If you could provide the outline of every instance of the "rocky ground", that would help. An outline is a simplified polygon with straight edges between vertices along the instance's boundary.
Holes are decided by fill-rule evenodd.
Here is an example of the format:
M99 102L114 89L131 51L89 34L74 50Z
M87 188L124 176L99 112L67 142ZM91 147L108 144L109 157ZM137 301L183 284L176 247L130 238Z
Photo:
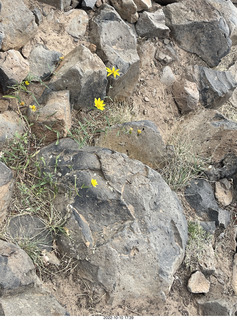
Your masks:
M206 224L213 237L206 242L207 247L202 247L198 258L187 251L184 260L174 275L174 280L165 302L155 299L139 298L128 303L124 300L115 305L108 303L108 296L98 283L83 279L75 257L66 255L54 244L54 248L58 261L46 265L38 274L46 287L72 316L93 315L160 315L169 316L222 315L237 315L236 290L233 285L234 255L236 251L235 231L237 212L235 196L236 188L236 157L231 165L225 155L232 154L237 155L236 143L237 139L236 128L236 91L227 99L214 108L208 108L198 101L188 106L189 112L185 110L187 104L180 102L175 96L175 83L181 83L186 70L196 65L208 68L208 63L196 55L180 48L171 35L162 39L155 37L138 37L137 50L140 60L140 67L138 80L129 96L119 101L106 102L113 116L112 124L145 120L151 120L158 128L164 145L185 145L187 152L191 150L194 156L205 158L204 167L206 174L202 176L204 183L200 189L195 189L195 199L201 199L197 206L202 207L200 213L195 204L195 200L186 198L185 187L174 188L184 208L184 214L188 222L200 220ZM35 44L44 44L47 48L61 53L64 57L81 43L94 52L96 48L90 43L89 30L85 17L85 34L75 37L66 32L68 17L66 13L39 1L31 0L23 0L28 8L37 8L44 11L37 33L21 50L26 59ZM237 55L237 46L234 40L230 51L212 70L225 71L234 68ZM191 289L189 279L197 271L202 271L205 277L201 290L195 292L198 286L197 281ZM88 117L88 112L84 110L73 110L72 126ZM222 179L227 179L231 185L229 189L225 187L224 198L217 194L216 183ZM112 142L108 140L102 143L97 132L89 138L89 143L109 147ZM31 88L39 99L44 89L38 83L32 83ZM228 121L228 126L220 122L220 130L212 129L209 124L214 121ZM134 155L127 145L125 150L115 149L137 159L142 160ZM87 16L90 20L98 10L96 6L94 10L86 9ZM154 12L162 7L157 0L149 11ZM163 167L157 168L155 162L150 167L165 175ZM167 64L160 53L172 58L172 64ZM195 88L189 87L190 96L195 97ZM32 97L24 96L26 105L31 103ZM16 110L14 102L10 101L8 108ZM163 69L168 66L172 69L167 74ZM172 47L172 55L167 53L167 47ZM216 112L222 113L226 118L217 117ZM216 219L209 218L213 214ZM98 7L102 4L97 0ZM214 97L214 102L220 98ZM118 145L123 141L118 139ZM197 180L193 185L198 185ZM208 286L207 290L202 288Z

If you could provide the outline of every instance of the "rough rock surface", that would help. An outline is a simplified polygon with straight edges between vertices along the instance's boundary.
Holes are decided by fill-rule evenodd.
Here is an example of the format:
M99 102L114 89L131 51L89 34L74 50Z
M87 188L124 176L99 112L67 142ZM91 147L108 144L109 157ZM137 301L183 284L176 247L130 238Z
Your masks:
M174 98L178 106L178 107L182 114L184 114L197 109L199 105L199 91L195 82L191 82L185 79L179 79L173 83L173 92Z
M166 156L168 156L166 148L159 131L155 124L150 121L139 121L135 122L131 122L125 123L121 125L117 125L113 127L106 133L101 134L96 144L101 147L105 147L119 152L127 154L130 158L138 160L151 167L154 169L161 168L164 166L166 160Z
M136 48L137 43L135 35L132 29L126 24L112 7L108 5L103 5L98 11L98 12L92 20L90 25L92 30L91 37L92 42L97 45L97 53L104 62L108 68L112 68L113 66L117 69L119 69L120 77L113 79L111 75L109 79L109 88L107 95L112 98L127 97L131 94L138 79L139 73L139 62L140 60Z
M226 228L230 220L230 214L228 211L222 210L219 208L217 203L215 199L213 190L210 184L206 181L202 179L193 179L190 183L185 190L185 197L191 206L195 209L196 213L206 221L215 221L217 226L221 224Z
M230 98L233 92L237 85L237 83L234 79L230 71L224 71L212 70L212 69L200 66L195 66L194 70L196 75L200 94L200 100L203 105L208 108L217 108Z
M63 91L51 92L49 93L48 97L46 104L35 112L29 110L29 121L33 124L32 129L36 136L41 139L45 139L45 142L52 142L58 139L66 136L71 127L71 117L70 98L70 94L68 90L61 90Z
M19 51L13 50L8 50L10 51L0 53L0 84L1 90L4 94L8 92L10 90L9 86L10 86L17 83L21 83L23 79L25 79L29 72L29 62L23 58Z
M0 306L2 314L1 315L9 316L13 317L20 316L62 316L68 315L64 307L55 299L53 295L46 291L42 289L32 289L25 292L11 296L6 296L1 299Z
M23 132L24 128L23 122L22 121L18 115L13 111L5 111L4 113L0 114L0 146L4 146L3 145L5 141L14 137L16 133L20 134Z
M237 43L237 10L236 6L234 6L231 0L208 0L209 3L219 11L226 21L226 22L228 25L230 32L230 37L232 41L232 45L236 45Z
M147 37L151 38L154 37L158 37L159 39L168 38L170 30L169 29L165 24L165 16L162 9L159 9L153 13L151 12L147 12L145 11L139 14L139 18L135 26L136 28L137 34L142 37Z
M21 243L26 247L32 243L36 246L41 250L45 250L50 251L52 247L52 240L53 242L52 234L43 221L43 220L36 216L32 216L29 214L25 214L20 216L15 216L10 219L6 232L9 234L10 238Z
M147 10L151 8L152 8L152 1L150 0L133 0L137 7L137 10L138 12L143 10Z
M1 11L1 16L0 33L2 37L1 49L5 51L12 49L17 49L21 48L25 44L36 34L37 30L37 25L35 22L35 18L32 12L25 5L23 0L19 0L12 5L12 0L4 0L2 4ZM24 19L21 18L24 17Z
M235 158L237 154L237 126L236 122L227 119L221 114L215 110L199 110L196 114L191 116L184 126L180 125L175 131L179 136L181 140L188 143L191 141L195 146L194 153L206 159L210 159L213 164L222 163L226 157L233 157L233 160L230 159L230 163L228 166L227 162L221 166L221 170L227 172L221 174L220 178L231 177L237 169L231 170L235 162Z
M233 195L231 182L225 178L226 179L221 179L221 180L216 182L215 185L215 196L219 203L224 206L226 207L226 206L230 205L233 199Z
M208 292L210 287L210 283L200 271L195 271L197 272L193 273L188 282L188 289L193 293L206 293Z
M132 0L111 0L111 3L122 18L123 19L131 23L135 23L138 19L137 7L134 1Z
M51 51L49 50L44 46L40 44L35 46L34 47L31 52L28 59L30 68L30 73L33 78L34 81L41 79L42 81L46 80L51 76L58 64L60 60L59 58L62 57L62 53L60 53L56 51Z
M46 102L49 93L52 91L69 90L70 92L70 105L76 109L89 109L93 107L95 98L104 98L106 94L106 88L107 82L106 73L106 69L100 58L96 55L91 53L91 51L82 45L79 45L65 57L63 61L56 71L56 74L52 78L48 86L50 88L45 90L45 91L40 102Z
M62 139L58 145L52 144L41 151L40 157L44 158L46 162L45 170L50 171L53 167L57 156L57 174L64 192L75 189L76 182L77 195L69 202L61 196L61 211L71 212L71 216L66 226L70 233L70 238L62 235L58 240L59 246L63 252L72 257L78 259L81 267L81 273L84 277L102 285L110 297L110 301L116 305L123 300L136 299L142 300L146 297L152 299L162 299L169 292L173 279L173 275L182 261L187 237L187 225L178 199L158 173L138 161L129 159L126 155L105 149L89 147L78 151L78 146L71 139ZM92 178L97 180L98 185L95 189L90 183Z
M3 222L4 218L5 218L7 213L7 209L10 203L13 189L14 181L13 177L12 172L4 163L0 162L0 223Z
M69 35L74 36L72 37L79 38L80 36L84 36L86 32L86 30L89 20L87 13L83 10L73 9L75 10L71 10L64 14L64 20L66 16L66 19L65 28Z
M1 296L6 295L10 293L17 293L22 292L28 287L32 287L38 284L38 278L35 273L35 269L34 265L32 261L26 253L21 249L15 245L0 240L0 262L1 266L0 271L0 292Z
M170 4L163 9L166 17L166 24L171 30L171 34L177 42L179 46L183 49L196 54L202 58L210 67L214 67L218 65L222 57L224 57L230 51L231 43L229 36L229 28L225 20L213 6L206 0L195 2L191 0L186 0L181 2Z
M232 316L236 315L237 305L232 302L234 302L233 299L226 301L228 300L222 299L224 300L219 299L217 300L203 301L201 300L197 303L199 303L199 314L203 316Z

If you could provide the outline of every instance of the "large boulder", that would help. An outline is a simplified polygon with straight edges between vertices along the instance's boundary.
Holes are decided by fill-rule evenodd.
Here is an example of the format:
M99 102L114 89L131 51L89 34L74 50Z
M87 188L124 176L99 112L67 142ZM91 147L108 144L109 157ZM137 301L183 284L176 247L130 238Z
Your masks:
M2 3L0 15L1 15L0 32L0 45L1 49L5 51L11 49L19 49L25 44L36 34L37 30L37 26L34 15L25 5L23 0L18 0L13 4L11 0L3 0Z
M46 103L49 94L53 91L70 90L70 102L72 107L76 109L89 109L93 107L95 98L104 98L106 94L107 79L105 66L101 60L96 54L92 54L90 50L83 45L79 45L66 56L52 78L47 88L44 92L40 100L41 103Z
M112 7L108 5L103 5L98 11L95 16L91 21L91 41L97 45L97 53L107 66L110 68L114 67L119 70L120 76L115 79L111 76L109 78L109 83L107 95L113 98L116 96L122 98L130 96L138 79L139 73L139 62L140 60L136 48L137 43L135 34L131 28L126 24Z
M52 144L42 149L39 156L44 158L45 165L43 169L47 171L55 170L55 161L57 161L57 177L59 188L66 195L58 197L56 204L63 215L71 213L70 217L65 226L68 230L69 236L61 235L58 239L58 246L60 251L78 260L81 276L101 285L107 293L111 303L116 305L124 300L128 302L132 300L143 302L147 299L158 300L165 298L171 287L173 280L173 276L183 260L187 238L187 225L181 205L176 195L168 186L161 177L159 173L138 161L130 159L125 155L106 149L91 147L79 150L77 144L70 139L62 139L58 145ZM95 187L92 186L92 178L99 184Z
M187 0L180 2L171 4L166 6L163 10L166 17L166 24L171 30L172 35L180 47L189 52L197 54L202 59L211 67L214 67L218 65L222 57L223 57L229 53L231 47L230 30L225 20L215 8L206 0L198 1Z

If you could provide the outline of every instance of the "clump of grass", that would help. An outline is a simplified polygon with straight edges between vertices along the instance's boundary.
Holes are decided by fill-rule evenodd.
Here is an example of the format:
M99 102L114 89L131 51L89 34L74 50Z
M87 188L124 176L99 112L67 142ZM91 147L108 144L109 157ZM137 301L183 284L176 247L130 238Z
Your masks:
M194 270L198 269L199 263L200 262L204 259L204 255L208 252L209 252L208 247L212 244L214 236L203 229L199 222L188 222L188 233L189 239L186 248L186 250L184 262L186 266L186 268L189 268L191 272Z
M170 141L170 145L172 146L172 152L164 167L160 172L162 176L169 186L175 191L179 191L183 190L190 180L196 178L204 176L204 170L206 169L208 161L205 159L198 156L194 153L192 144L186 141L181 140L178 136L177 138Z

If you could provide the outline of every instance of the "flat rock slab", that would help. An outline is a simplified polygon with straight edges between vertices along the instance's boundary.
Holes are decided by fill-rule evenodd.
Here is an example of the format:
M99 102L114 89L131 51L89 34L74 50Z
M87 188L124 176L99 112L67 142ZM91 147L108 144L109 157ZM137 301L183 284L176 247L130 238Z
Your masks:
M107 149L91 147L78 150L78 145L70 139L62 139L58 145L52 144L42 150L39 156L44 158L46 163L44 170L49 172L55 168L55 162L57 158L57 172L59 187L65 194L57 199L57 208L64 216L70 212L70 217L66 225L69 231L70 237L61 235L58 240L58 245L61 251L74 258L78 259L82 276L102 286L110 296L110 302L116 305L124 299L128 300L149 298L154 299L162 299L169 292L173 279L173 275L180 265L183 259L187 237L187 224L179 200L157 172L138 161L130 159L125 155ZM96 179L98 185L94 188L91 183L91 179Z
M180 2L168 5L163 9L166 17L166 24L171 30L171 34L177 42L180 47L185 50L196 54L206 62L211 67L217 66L223 57L229 53L232 43L229 37L229 28L225 20L213 6L206 0L200 1L187 0Z

